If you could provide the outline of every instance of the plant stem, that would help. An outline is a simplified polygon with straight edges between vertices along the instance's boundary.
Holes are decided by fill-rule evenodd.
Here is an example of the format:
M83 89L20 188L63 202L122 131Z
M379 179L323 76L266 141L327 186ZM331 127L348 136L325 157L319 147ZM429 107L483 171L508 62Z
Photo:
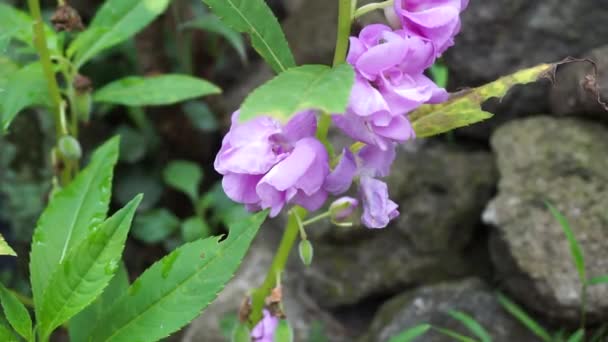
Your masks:
M34 308L34 303L32 299L14 290L9 290L21 303L28 307L33 308Z
M303 222L302 223L302 224L304 227L313 223L315 223L321 220L331 216L331 212L329 211L323 213L309 219Z
M337 38L336 47L333 61L333 65L335 66L345 62L346 57L348 49L349 37L351 28L352 18L352 6L353 2L350 0L339 0L339 6Z
M44 28L39 1L37 0L27 0L31 15L34 20L33 31L34 29L34 41L35 47L38 53L43 70L46 79L52 105L52 109L55 121L57 138L61 137L67 133L61 124L61 103L62 101L53 66L48 48L44 31Z
M585 281L582 285L581 292L581 305L580 322L580 326L584 331L586 324L586 316L587 296L587 284Z
M378 3L373 3L363 6L355 11L354 16L355 19L375 10L382 9L392 6L394 4L394 0L388 0Z
M270 268L262 285L252 293L252 310L250 318L251 328L262 318L262 310L264 306L265 299L276 285L277 277L284 269L291 250L298 236L299 230L298 217L303 217L307 214L305 209L298 207L294 207L290 212L284 233L279 246L273 260Z

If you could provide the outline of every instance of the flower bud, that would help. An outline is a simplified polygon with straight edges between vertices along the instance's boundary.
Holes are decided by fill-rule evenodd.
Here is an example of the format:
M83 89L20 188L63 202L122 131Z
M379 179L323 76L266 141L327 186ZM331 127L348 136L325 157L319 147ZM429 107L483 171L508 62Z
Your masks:
M348 219L354 212L358 205L358 200L354 198L350 197L341 197L333 202L329 207L330 215L332 222L342 223Z
M304 265L309 266L312 262L314 252L313 247L310 241L308 240L301 240L299 244L299 252L300 258L302 261Z
M274 341L275 342L293 342L294 340L294 335L293 330L289 323L286 319L282 319L279 323L275 332Z
M79 74L74 77L73 86L75 90L74 99L74 111L77 115L80 121L84 122L88 122L90 118L90 114L92 109L92 83L90 79L82 75Z
M250 331L247 325L242 323L238 323L234 328L232 333L231 340L233 342L251 342Z
M60 154L65 158L69 160L78 160L82 157L82 152L81 147L78 141L73 137L68 135L61 137L58 143L58 149Z
M57 7L50 20L53 25L58 32L65 31L71 32L84 30L84 26L82 22L81 18L77 11L72 7L66 4Z

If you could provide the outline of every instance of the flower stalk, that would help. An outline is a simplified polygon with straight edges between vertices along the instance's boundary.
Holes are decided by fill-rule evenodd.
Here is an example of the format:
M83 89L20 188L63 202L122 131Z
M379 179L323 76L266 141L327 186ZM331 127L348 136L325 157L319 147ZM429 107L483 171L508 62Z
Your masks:
M360 17L370 12L377 10L384 9L388 7L393 6L394 2L394 0L387 0L382 2L365 5L356 10L353 16L353 20Z

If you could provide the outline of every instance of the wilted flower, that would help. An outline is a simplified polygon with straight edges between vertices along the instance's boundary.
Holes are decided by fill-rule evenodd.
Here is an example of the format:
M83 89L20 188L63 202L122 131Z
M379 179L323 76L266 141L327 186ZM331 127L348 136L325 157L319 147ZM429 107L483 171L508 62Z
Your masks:
M263 309L263 317L261 321L257 323L251 333L252 340L256 342L273 342L275 333L279 322L279 318L272 315L269 310Z
M385 228L391 220L400 214L397 210L398 206L396 203L389 199L387 184L377 179L366 176L360 178L360 195L362 200L363 210L363 214L361 218L363 224L369 228Z
M284 126L270 117L258 117L245 123L238 123L238 111L234 114L231 128L225 137L214 164L216 170L223 175L222 185L228 197L237 202L244 203L249 210L271 209L270 216L275 217L287 203L294 203L312 211L319 209L324 203L328 194L322 187L329 172L328 155L323 145L315 138L316 126L316 118L313 111L305 111L296 115Z
M461 25L460 18L460 14L468 5L468 0L395 0L393 8L386 9L387 17L392 24L399 22L405 31L422 37L429 40L435 48L438 55L442 53L454 44L454 36L459 33Z

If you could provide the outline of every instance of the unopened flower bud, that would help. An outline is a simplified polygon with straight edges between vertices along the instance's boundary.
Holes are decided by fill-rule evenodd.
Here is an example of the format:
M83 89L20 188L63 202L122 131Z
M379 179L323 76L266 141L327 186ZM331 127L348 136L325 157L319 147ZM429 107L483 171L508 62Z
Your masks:
M74 110L81 122L88 122L90 119L90 115L92 108L92 83L90 79L82 75L78 74L74 79L73 84L75 90L74 103Z
M248 324L238 323L234 328L233 333L232 331L231 341L234 342L250 342L251 340L250 333L251 335L251 333L247 325Z
M309 266L312 262L314 252L313 247L310 241L308 240L301 240L299 244L299 252L300 258L302 261L304 265Z
M293 330L289 323L286 319L281 319L279 323L275 332L274 341L277 342L293 342L294 340L294 335Z
M77 11L72 7L67 4L65 4L57 7L51 18L51 21L56 30L60 32L63 31L73 32L74 31L82 31L84 28L81 18Z
M58 150L60 154L64 157L69 160L78 160L82 157L82 152L81 147L78 141L73 137L68 135L61 137L58 143Z
M341 223L348 219L353 214L359 203L357 199L350 197L342 197L334 201L331 205L329 209L332 221L335 222Z

